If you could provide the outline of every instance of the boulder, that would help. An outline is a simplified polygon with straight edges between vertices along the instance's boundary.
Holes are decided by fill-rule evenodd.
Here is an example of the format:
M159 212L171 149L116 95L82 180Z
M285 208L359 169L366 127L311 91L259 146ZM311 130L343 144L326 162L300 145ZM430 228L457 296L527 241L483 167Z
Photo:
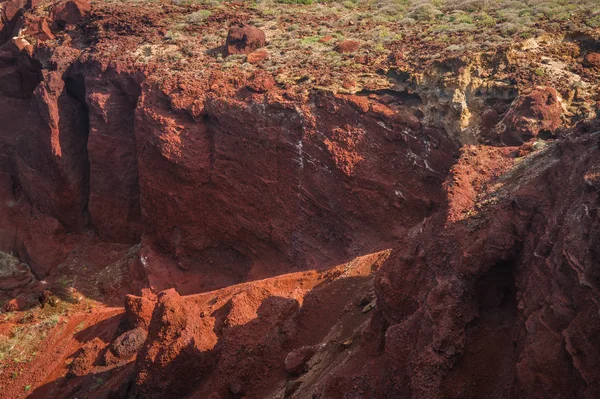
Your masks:
M345 40L341 42L333 49L339 53L352 53L356 51L360 48L360 44L358 41L354 40Z
M318 348L315 346L304 346L289 352L285 359L285 367L287 372L291 374L301 374L307 371L309 367L308 363L312 358L316 352Z
M584 58L584 65L591 68L600 68L600 53L592 52L593 53L588 53Z
M146 330L148 329L156 303L155 298L144 297L140 297L132 295L126 295L125 298L124 303L126 317L129 324L132 328L142 328Z
M500 140L506 145L519 145L537 136L543 132L551 135L562 123L561 117L563 112L563 108L557 92L553 88L547 87L536 87L532 92L520 96L516 99L511 108L500 123Z
M266 37L263 31L251 25L241 25L230 28L226 41L224 52L225 55L240 54L248 54L266 45Z
M52 9L51 18L61 27L68 25L75 25L88 15L91 10L91 6L88 0L69 0L61 2Z
M148 335L147 331L143 327L139 327L122 334L113 341L106 352L104 357L106 365L112 365L129 359L135 355L142 347Z

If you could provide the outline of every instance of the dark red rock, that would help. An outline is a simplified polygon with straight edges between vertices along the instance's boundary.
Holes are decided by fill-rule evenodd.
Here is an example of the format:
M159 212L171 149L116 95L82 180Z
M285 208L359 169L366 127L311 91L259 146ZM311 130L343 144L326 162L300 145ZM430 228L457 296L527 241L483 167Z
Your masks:
M252 90L259 93L263 93L268 91L272 89L275 85L275 81L272 75L267 72L261 71L256 71L250 78L248 83L248 87Z
M300 348L299 348L292 351L286 356L285 361L285 367L287 372L296 375L304 373L308 370L308 363L312 358L316 352L318 348L314 346L305 346Z
M135 76L120 74L113 70L101 72L95 67L85 71L86 102L88 113L89 135L87 145L89 164L89 191L88 210L92 224L102 236L115 241L130 243L139 242L142 229L136 146L134 131L135 110L140 92L140 85Z
M544 132L551 135L562 123L561 117L563 113L563 108L557 92L553 88L547 87L537 87L530 93L518 97L499 125L500 129L500 138L503 143L507 145L519 145Z
M91 6L88 0L67 0L61 2L52 8L51 17L55 22L61 26L70 25L74 25L78 23L90 13Z
M250 25L241 25L239 26L234 26L229 30L225 45L224 53L225 55L240 54L248 54L266 45L266 37L264 32L258 28Z
M352 53L357 51L360 47L360 42L359 42L355 40L344 40L336 45L334 49L336 51L340 53Z

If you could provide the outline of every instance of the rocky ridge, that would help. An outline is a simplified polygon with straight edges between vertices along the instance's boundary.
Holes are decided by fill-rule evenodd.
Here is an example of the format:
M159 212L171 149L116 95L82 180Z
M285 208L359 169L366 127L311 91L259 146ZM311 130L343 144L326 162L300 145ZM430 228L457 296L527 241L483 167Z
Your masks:
M40 374L16 361L7 364L15 378L0 373L0 384L17 398L33 388L32 397L326 397L551 397L598 397L598 315L597 298L598 105L597 30L583 35L548 34L506 45L415 63L423 49L416 40L391 49L386 59L369 60L364 47L342 41L330 45L360 64L370 81L351 74L338 81L335 65L322 74L333 81L285 80L298 71L287 69L276 74L260 62L277 62L273 49L256 55L273 37L247 24L252 10L241 4L239 19L218 8L199 29L204 33L228 20L232 27L222 49L209 49L196 60L171 60L159 17L188 11L166 3L160 8L71 0L55 3L2 1L0 53L0 141L0 249L3 253L0 293L10 317L2 322L15 338L13 315L36 305L37 294L51 287L75 312L64 311L61 332L49 329L52 342L68 342L61 355L70 362ZM31 311L17 322L49 328ZM539 61L539 73L524 75L525 66ZM226 69L216 65L223 55L234 65ZM50 361L41 356L38 368Z

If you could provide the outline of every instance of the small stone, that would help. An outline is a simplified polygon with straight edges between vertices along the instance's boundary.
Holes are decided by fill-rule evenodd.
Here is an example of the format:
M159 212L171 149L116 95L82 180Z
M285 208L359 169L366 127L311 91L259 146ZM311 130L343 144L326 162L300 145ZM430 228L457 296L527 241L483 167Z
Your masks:
M246 61L251 64L256 64L268 58L269 54L266 50L262 49L263 50L258 50L248 54L247 59Z
M375 299L365 306L364 307L362 311L362 313L366 313L370 311L375 308L376 304L376 299Z

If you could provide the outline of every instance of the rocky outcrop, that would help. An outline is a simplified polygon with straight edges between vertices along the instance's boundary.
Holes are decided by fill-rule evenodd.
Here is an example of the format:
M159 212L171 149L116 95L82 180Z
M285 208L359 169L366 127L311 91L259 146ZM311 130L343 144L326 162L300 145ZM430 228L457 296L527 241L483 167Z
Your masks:
M382 392L395 397L463 397L470 394L479 397L545 397L561 395L592 398L598 395L597 373L600 369L594 360L598 353L598 309L594 280L598 270L593 254L598 245L598 217L592 209L600 193L586 181L596 174L598 154L598 127L591 134L582 132L530 156L500 179L496 188L479 200L481 213L440 230L439 226L447 223L443 213L429 220L407 250L399 249L383 268L377 280L377 310L382 318L373 327L373 331L386 331L380 336L385 348L380 356L349 376L343 376L359 364L348 365L323 385L320 397L337 397L352 380L356 390L367 396L376 396Z
M89 137L87 143L87 149L89 164L89 200L87 206L91 223L103 237L121 242L134 243L139 242L142 231L136 143L134 133L135 110L140 92L140 82L133 76L113 70L106 71L95 65L91 65L85 69L85 98L88 114Z
M88 15L91 10L91 4L86 0L66 0L59 3L53 7L50 16L58 25L59 27L63 27L67 25L75 25Z
M528 94L519 96L511 108L500 123L500 133L501 141L507 145L519 145L541 134L546 138L551 137L556 129L560 126L562 122L563 106L556 90L548 87L538 87Z
M174 290L169 290L159 294L157 303L148 332L148 337L139 355L136 372L135 385L132 396L142 398L161 398L167 392L174 397L180 397L189 393L192 388L204 377L212 360L210 352L216 343L216 337L205 319L198 317L200 312L192 304L188 303Z
M266 45L266 37L264 32L258 28L245 24L244 25L234 26L230 28L226 41L224 49L224 55L243 54L248 54Z

